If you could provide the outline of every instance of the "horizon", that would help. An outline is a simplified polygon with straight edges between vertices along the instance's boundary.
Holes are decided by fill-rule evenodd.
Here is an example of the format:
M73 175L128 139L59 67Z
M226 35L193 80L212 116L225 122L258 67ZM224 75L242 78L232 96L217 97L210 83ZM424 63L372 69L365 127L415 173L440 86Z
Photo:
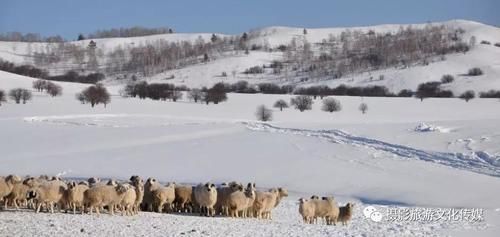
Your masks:
M37 33L44 37L58 35L62 36L65 40L75 40L80 33L87 35L96 31L114 28L127 28L137 26L148 28L170 27L177 33L208 33L239 34L250 30L276 26L304 28L318 28L357 27L390 24L421 24L431 22L441 22L453 20L465 20L478 22L497 27L500 23L500 17L494 9L500 9L500 2L492 0L473 1L465 0L454 1L450 0L441 1L436 3L430 0L416 2L404 2L393 0L386 0L375 3L363 0L326 2L319 0L310 1L304 6L297 5L300 1L287 1L279 0L268 3L260 0L252 2L235 3L228 0L221 0L216 3L202 2L193 0L179 3L152 1L146 5L129 1L111 1L101 2L94 0L87 0L85 5L77 4L73 1L58 0L47 2L24 0L17 1L7 0L0 12L0 33L16 32L27 33Z

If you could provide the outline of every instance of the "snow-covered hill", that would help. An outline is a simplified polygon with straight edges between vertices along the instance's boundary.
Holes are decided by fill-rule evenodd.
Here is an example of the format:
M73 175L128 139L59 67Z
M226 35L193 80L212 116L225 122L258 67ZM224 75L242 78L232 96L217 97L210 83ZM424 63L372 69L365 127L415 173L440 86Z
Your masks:
M448 28L465 30L463 37L467 42L473 35L477 42L474 48L466 54L451 54L446 56L444 61L438 60L427 66L415 66L407 68L391 68L345 76L339 79L324 78L314 79L302 82L292 82L302 85L329 85L334 86L342 84L359 86L374 85L385 85L392 91L397 92L402 89L416 89L417 85L423 82L440 80L441 76L449 73L457 78L454 82L444 87L458 93L471 89L479 92L491 89L500 89L500 48L493 45L500 42L500 29L495 27L471 21L461 20L453 20L445 22L437 22L429 25L442 25ZM221 81L230 83L245 79L251 83L267 82L290 83L289 79L295 76L291 74L274 75L270 73L255 76L243 74L244 70L254 66L268 65L274 60L280 60L284 57L282 52L251 51L249 55L237 51L220 54L210 62L201 63L164 72L157 75L147 77L142 79L157 82L166 82L165 78L173 78L167 82L185 85L191 87L208 86ZM399 25L395 24L374 26L346 28L330 28L308 29L304 36L302 28L282 27L269 27L249 32L250 40L249 44L267 45L272 48L290 43L292 39L306 40L313 44L320 43L331 36L338 36L345 30L367 32L372 30L378 33L394 33L403 28L409 27L416 28L424 28L430 24ZM175 34L156 35L143 37L96 39L97 46L103 55L119 47L124 48L152 44L159 40L170 42L188 41L193 42L201 38L206 42L210 41L212 33L173 33ZM19 64L28 63L33 63L32 53L44 51L48 44L43 43L0 42L0 58ZM75 66L66 61L49 68L51 72L61 73ZM474 77L461 76L473 67L479 67L486 73L482 76ZM89 44L89 40L69 42L84 47ZM126 83L122 81L115 82L115 76L109 76L107 82L111 84ZM480 44L482 40L489 41L490 45ZM227 77L220 77L223 72L227 73ZM216 34L220 37L231 36Z

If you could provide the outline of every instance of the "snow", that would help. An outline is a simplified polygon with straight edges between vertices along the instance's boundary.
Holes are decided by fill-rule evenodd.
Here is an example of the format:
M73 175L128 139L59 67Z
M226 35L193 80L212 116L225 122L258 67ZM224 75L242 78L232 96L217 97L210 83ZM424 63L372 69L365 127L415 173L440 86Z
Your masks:
M180 183L219 182L234 180L256 183L259 188L286 187L292 194L275 211L271 221L218 218L203 218L195 216L145 213L132 217L110 216L105 214L100 217L63 214L35 214L28 211L0 211L0 235L19 236L40 235L50 236L57 235L198 236L338 236L423 236L434 235L471 236L496 236L500 230L500 189L500 160L499 99L474 99L468 102L456 98L440 99L388 98L334 97L342 103L343 111L332 113L320 111L321 100L315 100L311 111L300 112L292 108L281 111L274 109L272 123L255 122L255 109L262 103L271 108L277 99L289 100L291 95L229 94L229 100L218 105L195 104L189 101L169 102L123 98L117 94L122 85L111 83L112 101L105 109L101 104L95 108L80 104L73 95L89 85L57 82L63 87L63 96L54 98L35 91L33 100L24 105L17 105L10 101L0 106L0 147L2 151L0 174L37 175L41 174L58 175L64 178L83 178L94 176L126 180L132 174ZM361 212L368 204L384 211L387 207L458 208L485 208L485 221L480 223L458 222L416 222L394 223L387 221L377 223L365 218ZM334 195L340 203L355 202L354 220L347 227L301 224L296 199L313 195ZM260 64L272 59L267 54L251 52L250 55L238 55L175 71L177 83L205 84L218 81L214 76L225 70L228 74L227 80L239 80L232 77L230 68L250 66L255 60ZM438 79L442 73L437 68L455 63L470 56L482 66L499 53L479 45L470 55L453 55L447 60L418 69L422 75L426 69ZM34 79L0 71L0 89L7 90L18 87L30 88ZM459 78L455 81L482 80L473 85L482 85L496 71L494 64L484 77ZM366 103L370 109L363 115L358 109L360 103ZM160 81L164 76L159 76L151 81ZM480 62L481 55L490 57ZM477 25L479 32L485 25ZM453 74L462 70L457 66ZM497 82L491 78L491 87Z

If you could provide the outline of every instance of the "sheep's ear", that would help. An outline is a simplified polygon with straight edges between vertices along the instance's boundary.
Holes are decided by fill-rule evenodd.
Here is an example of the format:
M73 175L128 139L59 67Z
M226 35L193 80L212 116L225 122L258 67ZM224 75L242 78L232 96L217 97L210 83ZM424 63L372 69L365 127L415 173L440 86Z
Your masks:
M207 188L209 188L209 183L206 183L205 186Z
M209 185L213 188L215 188L215 184L213 184Z
M253 182L253 187L256 188L256 184L254 183Z

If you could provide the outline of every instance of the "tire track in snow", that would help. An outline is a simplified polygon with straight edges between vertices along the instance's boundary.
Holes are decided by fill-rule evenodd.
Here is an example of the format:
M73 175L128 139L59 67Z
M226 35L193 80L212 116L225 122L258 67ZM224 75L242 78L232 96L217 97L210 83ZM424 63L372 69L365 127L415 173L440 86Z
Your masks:
M289 128L283 128L264 123L244 122L243 124L249 129L255 131L289 134L321 138L334 143L366 147L390 153L402 157L421 160L435 163L455 168L492 176L496 177L500 177L500 157L494 157L482 151L472 152L470 154L460 153L441 152L427 151L397 144L390 143L374 139L354 135L338 130L316 130Z

